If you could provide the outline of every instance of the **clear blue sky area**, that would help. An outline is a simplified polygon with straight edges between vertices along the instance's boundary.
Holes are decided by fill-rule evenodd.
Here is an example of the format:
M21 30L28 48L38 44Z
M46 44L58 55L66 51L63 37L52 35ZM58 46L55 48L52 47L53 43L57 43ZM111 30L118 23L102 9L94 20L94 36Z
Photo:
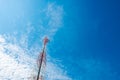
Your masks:
M63 63L66 67L69 73L73 78L73 80L119 80L120 78L120 52L120 5L119 6L120 2L119 0L108 0L110 1L104 0L98 0L100 1L92 0L71 0L67 1L61 0L59 3L63 5L66 13L68 14L64 16L64 27L60 29L57 33L55 37L55 41L53 44L54 46L52 47L56 48L56 44L60 48L56 50L57 51L52 53L58 53L56 54L51 54L54 56L61 57L59 58L63 59ZM104 69L101 70L101 65L97 65L99 64L99 61L103 62L101 63ZM108 72L107 69L110 68L110 69ZM91 59L95 61L90 61ZM87 65L87 69L86 67ZM100 73L99 71L100 69Z

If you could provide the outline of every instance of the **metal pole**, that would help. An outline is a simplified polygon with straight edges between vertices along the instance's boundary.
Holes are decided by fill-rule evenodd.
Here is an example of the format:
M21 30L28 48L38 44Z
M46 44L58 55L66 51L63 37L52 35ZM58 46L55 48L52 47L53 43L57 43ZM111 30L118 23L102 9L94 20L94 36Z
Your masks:
M39 57L41 57L40 60L39 68L37 78L37 80L39 80L40 73L42 65L43 60L45 56L44 57L45 51L44 52L46 44L48 41L49 41L47 37L45 37L44 41L44 45L42 55Z
M39 65L38 75L37 75L37 80L39 80L39 75L40 75L41 67L42 67L42 62L43 62L43 54L44 54L44 48L42 53L42 55L41 54L40 65ZM45 48L45 47L44 47Z

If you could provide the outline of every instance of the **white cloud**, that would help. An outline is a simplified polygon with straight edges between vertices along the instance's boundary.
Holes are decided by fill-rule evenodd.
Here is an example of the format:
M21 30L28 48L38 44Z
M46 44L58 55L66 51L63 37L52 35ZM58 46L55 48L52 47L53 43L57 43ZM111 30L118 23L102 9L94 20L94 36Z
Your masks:
M73 80L67 76L65 76L66 74L63 70L58 67L57 66L57 65L52 63L48 63L46 72L47 74L47 80ZM55 70L55 71L54 72L54 70ZM56 76L56 74L57 74L57 75Z
M46 12L47 17L50 18L48 25L52 27L53 28L61 27L59 26L62 24L63 12L63 7L61 6L56 6L53 2L52 4L48 4Z
M36 77L37 71L36 59L37 58L33 57L38 55L38 51L41 47L40 45L38 49L38 46L34 45L29 49L28 50L29 41L32 36L30 34L35 31L36 33L36 29L33 26L29 25L27 26L30 26L26 28L28 28L28 31L20 35L22 36L18 37L16 33L16 35L0 35L0 80L31 80L30 76L31 77L33 78L35 75ZM39 38L41 39L46 35L51 39L59 29L62 25L62 20L64 11L62 6L59 6L54 3L49 3L45 9L44 8L43 14L45 14L45 21L47 21L47 23L42 20L42 24L39 26L40 32L38 30L39 36L40 34ZM68 75L67 77L67 73L59 67L56 63L49 61L47 61L46 70L46 80L72 80ZM32 56L30 55L34 53L34 56Z
M4 43L5 41L5 40L0 34L0 43Z
M64 11L63 6L59 5L57 5L54 3L48 3L46 7L42 10L40 10L40 14L44 16L43 18L40 18L40 23L39 28L41 32L40 36L41 34L49 36L51 39L55 34L63 25L63 21Z
M46 14L47 18L49 18L48 24L49 28L50 28L48 32L52 34L48 34L51 35L53 36L62 25L63 21L62 19L63 17L64 11L62 6L55 5L54 3L49 3L46 10Z
M37 72L36 69L37 71L36 67L37 69L36 63L36 59L33 58L28 55L27 56L27 52L25 52L23 48L16 44L12 44L6 40L5 39L1 34L0 36L3 37L4 41L4 45L2 41L2 43L0 43L0 80L9 80L7 79L14 80L29 80L29 78L32 79L30 77L36 76ZM49 62L47 62L46 71L46 80L71 80L62 69L58 67L55 63Z

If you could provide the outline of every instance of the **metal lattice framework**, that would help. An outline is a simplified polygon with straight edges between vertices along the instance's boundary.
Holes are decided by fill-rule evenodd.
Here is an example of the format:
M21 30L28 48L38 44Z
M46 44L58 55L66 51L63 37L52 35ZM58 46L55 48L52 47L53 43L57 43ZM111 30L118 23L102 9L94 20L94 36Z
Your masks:
M46 55L45 48L46 50L46 45L48 42L49 41L47 37L45 37L44 40L44 44L43 49L39 56L38 57L37 63L38 67L38 69L37 80L43 80L44 78L45 69L46 63Z

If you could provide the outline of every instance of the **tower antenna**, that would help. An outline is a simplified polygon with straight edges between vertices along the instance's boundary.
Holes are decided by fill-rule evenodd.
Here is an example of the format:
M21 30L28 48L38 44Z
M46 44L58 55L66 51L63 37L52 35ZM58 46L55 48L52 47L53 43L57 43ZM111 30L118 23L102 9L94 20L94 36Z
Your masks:
M46 63L46 52L45 54L46 45L49 41L49 40L46 36L44 39L43 45L43 49L38 58L38 69L37 80L40 80L38 79L43 80L42 78L43 78L42 74L41 73L42 66L45 67L43 65L47 64Z

